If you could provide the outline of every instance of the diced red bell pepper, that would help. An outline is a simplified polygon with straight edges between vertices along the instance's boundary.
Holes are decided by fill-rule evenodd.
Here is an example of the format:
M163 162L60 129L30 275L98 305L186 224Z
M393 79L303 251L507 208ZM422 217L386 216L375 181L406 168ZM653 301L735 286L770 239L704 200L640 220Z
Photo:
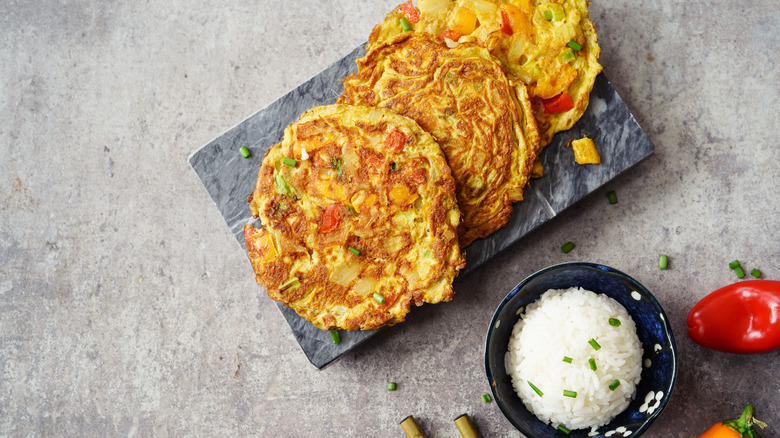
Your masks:
M448 29L439 34L437 38L442 41L445 41L447 38L453 41L457 42L463 34L460 32L450 29Z
M568 111L574 108L574 105L571 97L568 92L564 92L552 98L548 99L543 99L544 113L549 114L558 113Z
M404 147L407 141L407 135L399 130L395 129L385 137L383 145L386 150L394 152L400 152Z
M407 2L401 5L401 9L406 15L410 23L414 24L420 21L420 13L418 9L414 6L411 0L408 0Z
M343 207L341 203L336 203L326 207L326 208L323 214L320 226L320 232L323 233L329 232L337 228L344 213Z
M507 14L504 10L501 10L501 30L504 34L508 35L512 35L513 34L513 30L510 23L509 18Z

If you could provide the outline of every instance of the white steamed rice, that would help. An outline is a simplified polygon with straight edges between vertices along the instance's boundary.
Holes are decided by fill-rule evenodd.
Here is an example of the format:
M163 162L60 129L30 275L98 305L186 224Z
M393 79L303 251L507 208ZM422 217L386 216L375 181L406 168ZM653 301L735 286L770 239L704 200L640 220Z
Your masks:
M562 425L570 429L595 428L606 424L627 407L635 394L635 389L641 377L642 351L635 324L623 306L609 297L579 288L572 288L567 290L549 290L527 308L513 329L505 364L514 388L527 408L541 420L555 427ZM616 328L608 322L610 318L617 318L622 323ZM563 390L576 391L576 398L563 396ZM588 342L594 338L601 347L598 351ZM613 391L609 386L617 378L621 384ZM595 359L597 370L591 370L589 358ZM544 394L540 397L528 382L537 387ZM571 364L563 361L564 357L572 358Z

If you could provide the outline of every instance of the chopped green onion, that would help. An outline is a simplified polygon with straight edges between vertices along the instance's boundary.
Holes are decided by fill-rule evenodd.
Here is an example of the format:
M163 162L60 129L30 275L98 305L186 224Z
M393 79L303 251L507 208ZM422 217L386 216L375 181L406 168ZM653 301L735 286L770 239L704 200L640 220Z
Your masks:
M245 146L242 146L239 150L241 155L245 158L247 158L251 157L251 153L249 149Z
M740 263L739 260L735 260L729 263L729 268L731 269L735 269L738 267L740 267Z
M482 397L483 402L487 403L493 400L489 394L483 394Z
M745 274L742 268L738 266L734 270L738 278L742 278L746 275Z
M668 265L668 256L663 254L659 256L659 268L662 270L666 270Z
M395 391L397 386L396 382L391 382L393 381L389 382L388 383L388 388L387 386L388 391Z
M575 391L567 390L563 390L563 396L572 398L576 398L577 394L577 392Z
M614 204L618 203L617 197L615 191L609 191L607 194L608 200L610 204Z
M589 362L590 368L595 371L597 370L597 366L594 358L590 358L588 362Z
M384 304L385 302L385 297L377 292L376 291L373 295L374 300L378 302L380 304Z
M564 11L562 7L559 7L552 11L553 13L553 21L559 21L564 20L566 16Z
M577 42L571 39L567 45L571 48L576 51L580 51L582 49L582 45Z
M562 61L567 63L572 61L576 59L576 54L575 56L574 51L570 49L566 49L562 54Z
M617 379L616 379L609 385L609 389L612 391L614 391L619 385L620 387L620 381Z
M300 196L295 188L287 181L283 175L277 174L274 178L275 182L275 186L278 192L283 195L287 196L291 199L293 199Z
M565 253L569 253L575 246L574 243L570 242L568 242L561 246L561 250Z
M347 250L357 256L360 256L361 254L361 252L357 249L353 247L350 246Z
M599 350L601 347L600 345L595 339L591 338L588 342L595 350Z
M339 332L336 330L331 330L330 333L331 338L334 344L339 344L341 341Z
M299 279L296 277L291 277L279 286L279 290L281 291L290 288L295 287L300 285Z
M756 278L760 278L761 276L761 271L757 269L753 269L751 272L751 275Z
M558 424L557 429L567 435L569 435L571 431L571 430L562 425L559 425Z
M571 364L573 359L571 357L565 356L563 358L563 362L569 363Z
M343 162L342 162L341 158L334 158L332 159L331 160L331 164L335 170L336 175L340 175L342 171Z
M532 383L529 381L527 381L527 382L532 389L533 389L535 393L541 397L543 396L543 392Z
M407 18L405 17L401 17L400 19L400 23L404 32L408 32L412 30L413 30L411 25Z
M553 14L551 10L548 9L543 11L543 15L544 17L547 21L551 21L553 18Z
M621 321L619 319L613 318L609 318L609 324L614 327L618 327L621 325Z
M285 157L284 157L282 161L284 165L288 166L289 167L296 167L297 163L297 160L291 158Z

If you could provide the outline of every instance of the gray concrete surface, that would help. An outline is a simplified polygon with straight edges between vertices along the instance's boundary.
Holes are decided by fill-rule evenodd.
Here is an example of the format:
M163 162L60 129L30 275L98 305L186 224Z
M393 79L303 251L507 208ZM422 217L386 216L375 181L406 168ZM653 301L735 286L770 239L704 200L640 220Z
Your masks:
M780 429L778 352L747 356L720 353L700 348L685 335L685 315L708 292L737 280L727 265L734 258L763 271L765 278L780 279L778 168L780 7L777 2L597 0L590 9L600 37L604 70L656 145L656 153L632 172L609 183L620 203L610 207L601 193L591 196L516 244L464 280L453 302L416 309L405 323L384 332L321 371L309 365L275 305L256 287L249 263L187 163L188 154L361 44L377 22L397 1L167 1L61 1L0 2L0 436L184 436L403 437L398 422L412 413L431 437L458 437L452 419L467 412L484 437L520 437L494 404L479 399L489 389L483 372L483 339L492 311L507 291L528 274L559 261L584 260L607 264L634 276L655 294L672 320L680 353L680 376L670 404L645 437L696 436L718 420L737 416L746 403L753 403L774 437ZM660 252L671 257L668 271L656 268ZM578 246L564 255L559 245L571 239ZM395 393L385 390L388 379L399 383Z

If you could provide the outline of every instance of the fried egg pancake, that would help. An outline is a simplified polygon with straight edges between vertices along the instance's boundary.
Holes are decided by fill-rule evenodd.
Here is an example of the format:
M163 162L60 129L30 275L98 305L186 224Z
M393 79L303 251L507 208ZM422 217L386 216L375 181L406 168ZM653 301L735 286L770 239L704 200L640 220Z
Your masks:
M246 225L244 229L247 250L258 283L264 286L271 298L282 302L320 329L371 330L403 321L411 306L451 300L453 294L452 281L465 263L458 243L457 232L460 216L455 196L455 185L443 153L435 140L412 120L385 109L342 105L327 105L310 109L285 130L282 141L268 149L260 168L256 187L249 200L251 213L262 221L262 230Z
M505 225L511 217L513 202L520 201L538 150L538 133L525 86L513 87L497 62L486 49L473 44L462 44L452 49L425 34L409 32L384 42L373 44L364 58L357 60L358 72L344 79L344 91L336 102L384 107L413 119L436 138L445 154L455 180L458 205L463 216L458 232L461 247L465 247L475 239L487 236Z
M589 17L587 0L417 0L417 8L412 8L410 4L403 4L387 15L382 23L376 26L369 37L369 46L393 39L404 31L402 18L413 31L449 39L448 44L454 45L458 42L474 42L487 49L501 61L510 78L527 83L529 96L535 104L534 108L543 147L550 143L555 133L571 128L586 110L595 79L602 69L598 61L600 53L595 29Z

